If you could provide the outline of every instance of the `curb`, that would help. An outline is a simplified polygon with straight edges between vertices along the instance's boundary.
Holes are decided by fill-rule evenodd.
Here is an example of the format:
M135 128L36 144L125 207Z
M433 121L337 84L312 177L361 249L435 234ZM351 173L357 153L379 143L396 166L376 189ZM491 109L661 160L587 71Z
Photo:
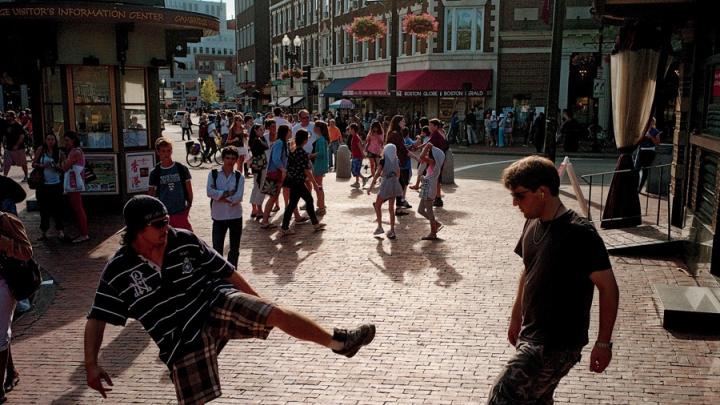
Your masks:
M450 150L457 155L489 155L512 156L519 156L542 155L541 153L537 153L530 150L509 150L511 149L503 150L498 149L486 150L473 150L472 148L462 147L451 147ZM558 153L557 156L567 156L571 158L584 158L607 159L615 159L619 156L615 153L602 153L580 152L566 154Z

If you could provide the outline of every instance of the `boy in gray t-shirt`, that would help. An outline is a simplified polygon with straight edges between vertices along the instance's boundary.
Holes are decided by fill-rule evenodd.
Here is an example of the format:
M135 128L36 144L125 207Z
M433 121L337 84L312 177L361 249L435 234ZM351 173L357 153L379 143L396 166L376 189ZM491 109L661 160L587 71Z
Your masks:
M164 138L159 138L156 142L156 150L159 156L160 162L151 171L149 177L149 189L148 194L157 197L166 206L169 216L170 225L177 228L182 228L192 231L192 227L188 219L189 213L193 198L190 172L186 166L172 160L172 145Z

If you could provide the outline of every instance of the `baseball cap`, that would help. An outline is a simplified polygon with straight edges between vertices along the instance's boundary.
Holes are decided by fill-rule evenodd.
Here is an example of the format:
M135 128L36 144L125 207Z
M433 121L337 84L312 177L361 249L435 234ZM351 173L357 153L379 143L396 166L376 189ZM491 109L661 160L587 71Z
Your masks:
M125 205L123 209L123 214L126 226L126 228L133 229L142 229L155 219L163 218L168 215L167 209L161 201L155 197L144 195L137 195L130 199Z

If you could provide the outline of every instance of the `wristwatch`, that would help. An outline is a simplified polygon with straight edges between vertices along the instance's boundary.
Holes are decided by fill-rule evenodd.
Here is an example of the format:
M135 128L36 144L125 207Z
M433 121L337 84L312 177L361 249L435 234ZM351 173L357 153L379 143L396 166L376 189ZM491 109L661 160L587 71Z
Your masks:
M613 341L607 342L608 343L596 341L595 343L595 347L602 348L606 348L612 350L613 346Z

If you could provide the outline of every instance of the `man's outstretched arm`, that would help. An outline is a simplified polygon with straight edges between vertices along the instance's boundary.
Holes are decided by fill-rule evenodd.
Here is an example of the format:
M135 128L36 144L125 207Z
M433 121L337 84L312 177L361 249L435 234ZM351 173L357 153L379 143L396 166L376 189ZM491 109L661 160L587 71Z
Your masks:
M110 387L113 384L109 376L98 364L98 357L103 338L104 331L106 323L102 321L94 319L88 319L85 330L84 346L85 358L85 365L87 377L87 385L101 394L104 398L108 398L106 393L113 390L103 386L102 380L105 380Z

